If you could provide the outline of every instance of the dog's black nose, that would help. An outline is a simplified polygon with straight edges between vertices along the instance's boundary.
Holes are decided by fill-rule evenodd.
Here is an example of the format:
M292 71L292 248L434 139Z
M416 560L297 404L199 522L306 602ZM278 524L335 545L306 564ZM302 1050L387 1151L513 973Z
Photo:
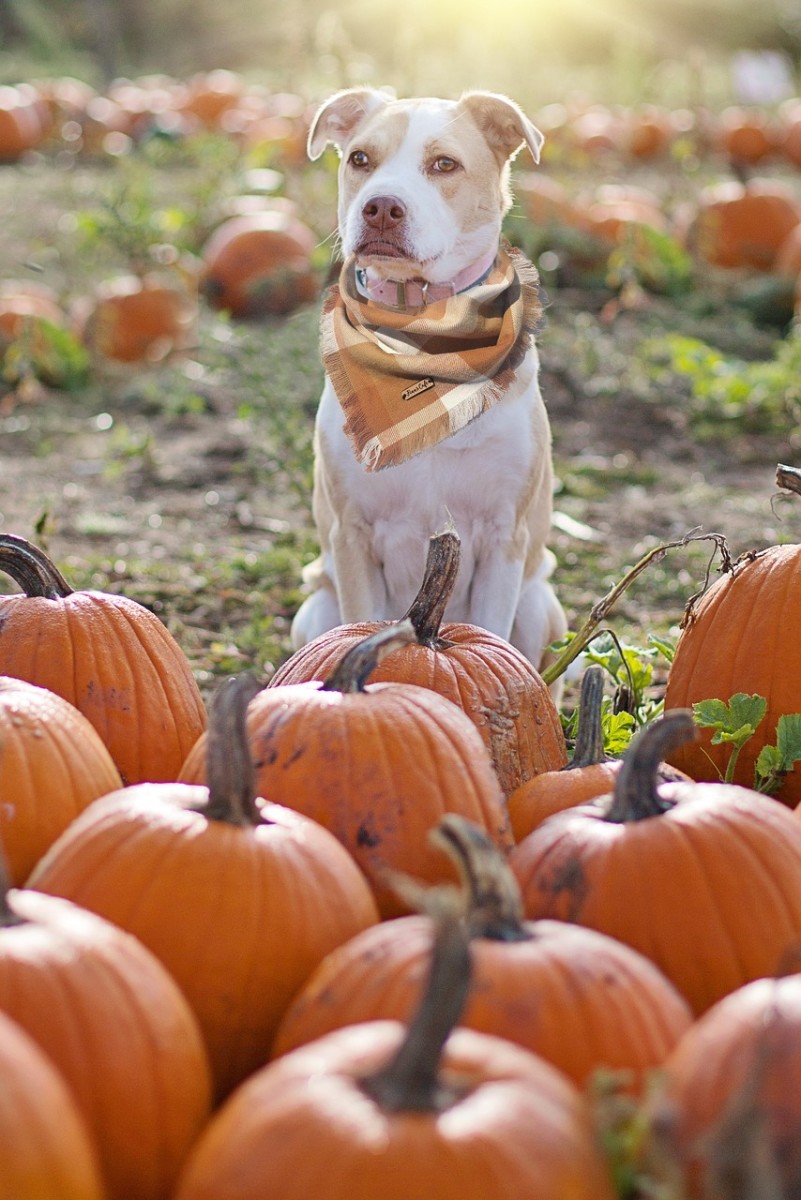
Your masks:
M395 227L405 219L407 210L404 204L396 197L388 196L377 196L369 199L363 206L362 213L366 224L370 227L382 232Z

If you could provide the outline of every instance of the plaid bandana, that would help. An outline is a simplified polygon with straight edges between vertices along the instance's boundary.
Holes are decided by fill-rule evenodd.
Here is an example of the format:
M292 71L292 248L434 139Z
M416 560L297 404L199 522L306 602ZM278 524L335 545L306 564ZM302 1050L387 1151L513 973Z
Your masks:
M486 279L466 291L411 311L382 305L363 296L357 289L354 262L347 262L325 302L322 318L322 360L346 416L345 429L363 466L370 471L399 463L454 434L501 399L541 324L543 310L537 269L519 252L505 243Z

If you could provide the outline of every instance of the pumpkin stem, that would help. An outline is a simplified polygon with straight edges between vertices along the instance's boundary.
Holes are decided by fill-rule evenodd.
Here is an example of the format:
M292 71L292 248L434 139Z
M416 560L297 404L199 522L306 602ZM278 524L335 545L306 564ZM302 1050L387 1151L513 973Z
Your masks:
M26 923L26 919L17 915L10 906L8 896L12 886L7 858L4 850L0 846L0 928L5 928L15 925Z
M690 740L698 739L698 732L690 709L675 709L639 731L632 741L625 755L615 785L612 801L606 814L606 819L612 822L621 823L643 819L661 814L674 806L674 802L663 799L658 790L660 764L670 750Z
M523 902L517 880L499 849L479 827L457 814L446 813L430 835L430 840L447 852L456 865L467 893L467 922L470 936L482 937L507 942L530 940L531 935L524 926Z
M604 692L604 669L595 663L587 668L582 679L578 710L578 723L573 757L570 763L563 769L568 770L597 765L607 761L604 745L602 721L602 704Z
M403 617L410 620L419 643L434 648L440 648L447 643L438 635L447 605L451 597L459 569L460 555L460 540L455 531L445 531L430 537L424 576L416 597Z
M12 534L0 534L0 570L12 577L29 598L61 599L73 594L73 590L47 555L25 538Z
M250 750L246 718L248 704L261 688L254 677L247 673L225 681L214 695L210 712L207 749L207 771L209 798L202 811L210 819L241 826L251 826L264 823L256 802L256 774Z
M361 1088L385 1112L442 1113L458 1100L463 1092L440 1078L440 1063L446 1041L461 1016L469 992L471 977L471 960L467 936L454 904L438 913L429 976L421 1002L409 1025L399 1048L386 1065L359 1081Z
M403 619L382 628L350 648L322 685L321 690L335 691L347 694L363 692L368 678L386 656L394 650L417 640L414 629L410 621Z

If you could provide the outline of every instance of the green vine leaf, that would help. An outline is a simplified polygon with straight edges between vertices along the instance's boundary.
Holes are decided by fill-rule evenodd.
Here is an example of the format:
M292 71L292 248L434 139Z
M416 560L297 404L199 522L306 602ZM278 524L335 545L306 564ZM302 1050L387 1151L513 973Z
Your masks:
M755 790L771 795L779 791L784 778L801 758L801 714L783 714L777 721L777 744L763 746L755 765Z
M757 694L735 693L727 703L719 699L710 699L693 704L693 717L698 726L715 730L711 744L729 744L733 747L724 776L726 782L732 782L737 759L743 746L753 735L767 712L767 699Z

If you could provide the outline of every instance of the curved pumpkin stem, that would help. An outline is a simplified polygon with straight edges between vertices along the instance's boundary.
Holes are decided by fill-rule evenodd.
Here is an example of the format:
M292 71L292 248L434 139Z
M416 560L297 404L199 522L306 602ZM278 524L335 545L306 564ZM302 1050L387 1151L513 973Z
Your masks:
M468 897L467 918L470 935L508 942L529 940L532 934L525 928L523 903L517 880L498 848L478 826L457 814L449 813L444 815L436 828L430 832L430 840L446 851L455 863L462 879Z
M253 676L244 674L225 681L216 692L212 702L207 739L207 771L209 798L202 811L210 819L242 826L252 826L265 823L256 803L256 774L250 750L246 721L247 705L261 688Z
M0 534L0 570L12 577L29 598L61 599L73 594L73 590L54 564L44 552L26 539L15 534Z
M689 709L675 709L641 730L632 741L626 753L616 781L612 802L606 814L606 819L612 822L621 823L643 819L661 814L675 805L659 796L658 785L660 764L670 750L690 740L698 739L698 732Z
M386 656L394 650L417 640L414 629L410 621L404 619L384 627L350 648L322 685L322 690L339 692L348 694L363 692L368 678Z
M447 909L438 915L429 976L422 1000L408 1027L399 1049L385 1066L360 1080L360 1088L386 1112L440 1113L456 1103L463 1093L440 1078L440 1063L446 1041L459 1020L469 992L471 977L471 958L465 930L457 912Z
M601 764L608 760L604 746L602 722L602 704L604 692L604 669L596 664L592 664L586 670L582 679L579 701L578 722L574 752L572 760L563 770L568 770Z
M448 645L447 641L440 638L439 632L447 605L451 597L459 569L460 555L460 539L454 531L446 531L430 537L424 576L418 593L403 618L410 620L420 644L434 648L441 648Z

